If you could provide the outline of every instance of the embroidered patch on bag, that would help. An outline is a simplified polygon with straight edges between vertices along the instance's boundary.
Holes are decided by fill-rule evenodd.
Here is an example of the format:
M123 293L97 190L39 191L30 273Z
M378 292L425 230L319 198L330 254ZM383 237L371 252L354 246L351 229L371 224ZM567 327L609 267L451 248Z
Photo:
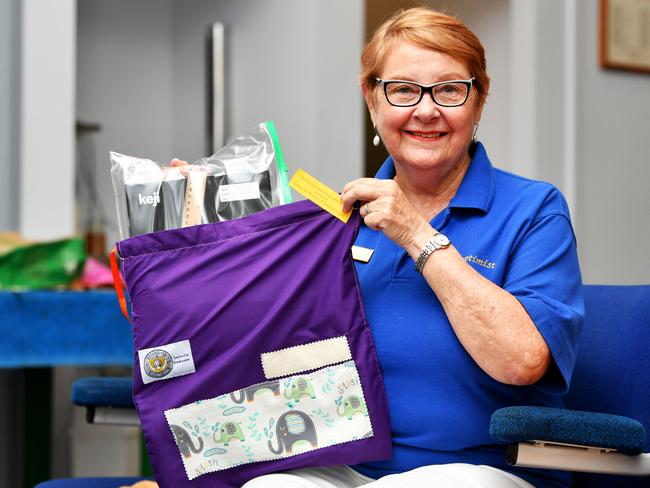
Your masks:
M189 340L185 340L152 348L144 349L138 351L141 374L143 383L146 384L156 381L173 378L184 375L194 373L195 369L191 347Z
M204 474L250 463L284 458L310 451L373 436L372 427L355 363L349 361L304 375L298 375L253 385L233 392L165 411L165 415L171 431L170 442L175 441L180 453L189 480Z
M270 379L295 374L299 372L313 370L352 359L350 348L346 336L332 338L295 346L280 350L261 354L262 367L266 378Z

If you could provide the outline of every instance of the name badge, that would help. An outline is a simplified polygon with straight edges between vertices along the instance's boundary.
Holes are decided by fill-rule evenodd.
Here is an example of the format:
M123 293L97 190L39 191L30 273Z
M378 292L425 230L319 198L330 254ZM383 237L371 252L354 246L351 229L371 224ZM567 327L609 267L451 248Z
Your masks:
M355 245L351 247L353 260L365 263L369 262L374 252L373 249L366 248L359 246Z

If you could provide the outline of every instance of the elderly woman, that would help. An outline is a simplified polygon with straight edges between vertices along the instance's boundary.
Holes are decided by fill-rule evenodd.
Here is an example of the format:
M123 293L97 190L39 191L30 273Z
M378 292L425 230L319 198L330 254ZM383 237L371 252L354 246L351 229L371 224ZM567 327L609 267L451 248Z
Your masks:
M347 183L342 192L343 208L348 211L358 200L365 225L360 230L355 244L374 251L368 263L356 263L368 321L371 326L389 400L393 442L393 459L359 465L303 469L257 477L245 484L244 488L300 488L392 487L480 488L569 487L570 481L567 473L509 467L505 461L505 446L493 443L488 434L490 414L500 407L523 404L560 407L572 373L583 314L580 277L575 240L566 203L554 186L520 177L493 167L482 144L475 137L489 88L484 51L479 40L460 20L423 7L400 11L378 29L362 53L361 87L376 130L375 143L382 141L390 155L374 178L363 178Z
M351 467L315 468L263 476L247 483L246 488L275 487L346 487L366 485L379 487L569 487L568 474L507 467L504 447L490 440L488 430L490 414L499 407L521 404L559 407L571 376L583 313L580 276L575 240L566 203L556 187L514 175L493 167L482 144L474 139L489 89L484 50L479 40L460 20L422 7L398 12L378 29L362 53L361 88L376 129L375 143L383 142L390 155L374 178L363 178L347 183L342 192L344 211L360 200L363 222L356 244L374 251L369 263L357 263L357 272L384 377L391 412L394 458Z

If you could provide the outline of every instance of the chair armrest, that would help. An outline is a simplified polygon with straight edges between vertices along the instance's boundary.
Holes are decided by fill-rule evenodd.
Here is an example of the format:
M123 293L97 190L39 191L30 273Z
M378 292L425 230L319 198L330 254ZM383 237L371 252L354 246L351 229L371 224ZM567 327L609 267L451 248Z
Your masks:
M93 424L139 427L141 425L139 417L135 409L123 408L101 407L87 406L86 414L87 422Z
M490 435L495 440L512 443L530 441L542 441L563 444L585 446L615 450L624 454L635 455L643 452L646 440L646 432L642 424L631 418L616 415L543 407L518 406L499 409L492 416L490 424Z
M124 408L134 408L132 393L132 379L121 377L88 377L76 380L72 386L72 400L75 405L84 406L98 406Z
M88 423L130 426L139 426L140 422L134 407L132 392L132 379L116 377L90 377L77 380L72 384L72 400L75 405L86 407L86 415Z
M645 445L646 433L642 424L630 418L614 415L541 407L516 406L497 410L492 416L490 424L490 435L495 440L508 443L507 460L509 464L528 467L617 474L624 474L641 476L650 474L650 453L642 454Z
M507 452L508 465L531 468L552 469L569 471L634 476L650 476L650 453L646 453L632 456L618 453L618 452L583 446L574 446L551 444L540 442L533 443L527 442L521 442L508 445Z

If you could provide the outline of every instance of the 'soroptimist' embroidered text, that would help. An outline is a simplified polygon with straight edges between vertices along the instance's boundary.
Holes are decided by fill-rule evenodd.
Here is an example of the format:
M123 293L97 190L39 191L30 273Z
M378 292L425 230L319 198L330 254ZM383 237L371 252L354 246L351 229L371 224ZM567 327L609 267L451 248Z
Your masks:
M474 255L469 255L464 257L465 261L477 264L482 267L490 269L494 269L496 267L496 263L495 262L491 262L485 259L481 259Z

